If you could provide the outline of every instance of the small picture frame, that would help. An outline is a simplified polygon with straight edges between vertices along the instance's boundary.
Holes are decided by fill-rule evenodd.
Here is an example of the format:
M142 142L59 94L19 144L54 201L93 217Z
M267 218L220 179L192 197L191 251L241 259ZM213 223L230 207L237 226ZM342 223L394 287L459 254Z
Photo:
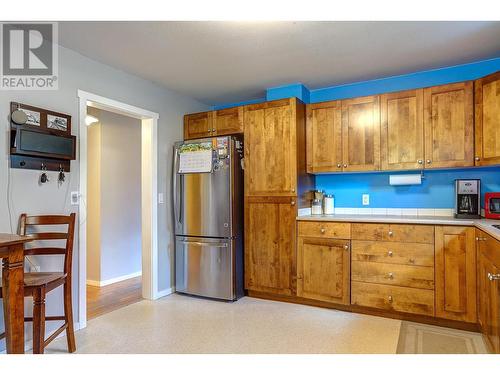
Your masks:
M66 132L68 129L68 119L67 117L63 117L50 114L47 114L47 128Z
M39 127L40 126L41 116L40 112L35 111L26 109L21 107L22 108L18 108L22 111L27 115L27 118L26 125L37 126Z

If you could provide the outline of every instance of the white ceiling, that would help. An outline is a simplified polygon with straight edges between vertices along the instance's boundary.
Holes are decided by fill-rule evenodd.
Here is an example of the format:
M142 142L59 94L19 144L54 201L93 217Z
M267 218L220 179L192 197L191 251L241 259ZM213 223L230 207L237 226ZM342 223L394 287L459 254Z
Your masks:
M311 89L460 64L488 58L500 57L500 22L61 22L59 30L60 44L91 58L152 81L211 105L245 100L263 97L266 88L297 82L302 82Z

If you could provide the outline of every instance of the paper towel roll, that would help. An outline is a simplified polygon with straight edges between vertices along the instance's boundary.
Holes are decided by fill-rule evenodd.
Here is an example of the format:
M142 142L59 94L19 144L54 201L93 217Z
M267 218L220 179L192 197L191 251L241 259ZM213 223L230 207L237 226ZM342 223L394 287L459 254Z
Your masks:
M422 183L421 178L421 174L407 174L403 175L390 175L389 177L389 181L390 185L396 185L394 186L403 185L419 185Z

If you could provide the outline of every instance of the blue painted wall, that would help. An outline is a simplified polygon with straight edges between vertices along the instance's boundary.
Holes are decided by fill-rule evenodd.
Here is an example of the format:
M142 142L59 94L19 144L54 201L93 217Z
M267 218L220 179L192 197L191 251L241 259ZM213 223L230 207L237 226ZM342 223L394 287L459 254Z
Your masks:
M489 191L500 191L500 166L491 168L478 168L426 171L422 185L404 186L389 186L389 175L394 173L382 172L320 175L316 177L316 187L336 196L335 207L363 207L361 203L361 194L370 193L370 205L365 207L378 208L454 208L454 179L481 178L483 193ZM266 89L266 100L272 100L291 97L296 97L307 103L311 103L357 97L431 86L476 79L483 76L500 70L500 58L487 60L461 65L403 75L312 90L299 83ZM226 108L244 103L233 103L221 107Z
M454 179L481 179L481 187L482 193L492 191L500 192L500 167L484 167L478 168L424 171L424 178L421 185L395 186L389 185L389 174L419 173L417 172L383 172L316 175L316 188L335 195L335 207L406 208L454 208ZM362 194L370 193L370 206L362 206ZM482 197L482 206L485 202Z

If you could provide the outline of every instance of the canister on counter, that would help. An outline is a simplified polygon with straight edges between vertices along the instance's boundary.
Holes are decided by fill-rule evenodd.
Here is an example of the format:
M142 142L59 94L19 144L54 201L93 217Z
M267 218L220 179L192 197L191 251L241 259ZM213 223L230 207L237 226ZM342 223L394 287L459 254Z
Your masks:
M322 215L322 201L318 199L313 199L311 209L311 214L314 215Z
M323 213L326 215L333 215L334 213L334 198L332 194L327 194L324 196L323 203Z

